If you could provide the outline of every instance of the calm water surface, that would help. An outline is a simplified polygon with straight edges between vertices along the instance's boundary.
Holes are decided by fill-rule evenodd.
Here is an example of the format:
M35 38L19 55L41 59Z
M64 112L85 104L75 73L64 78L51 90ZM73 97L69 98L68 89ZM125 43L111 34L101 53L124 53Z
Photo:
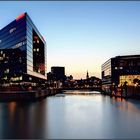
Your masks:
M60 95L49 97L43 100L35 102L28 103L20 102L10 102L6 103L2 102L0 104L0 138L45 138L56 139L54 138L65 139L79 138L81 139L106 138L140 138L140 101L130 100L122 100L118 98L117 99L108 97L109 96L104 96L97 94L89 94L85 93L87 94L80 95L76 94L76 95L67 94L66 96Z

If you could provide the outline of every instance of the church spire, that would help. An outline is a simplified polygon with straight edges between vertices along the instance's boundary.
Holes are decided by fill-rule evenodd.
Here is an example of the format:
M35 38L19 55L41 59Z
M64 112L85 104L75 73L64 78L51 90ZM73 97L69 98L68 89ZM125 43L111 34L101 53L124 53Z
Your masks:
M87 72L86 79L88 79L89 78L88 69Z

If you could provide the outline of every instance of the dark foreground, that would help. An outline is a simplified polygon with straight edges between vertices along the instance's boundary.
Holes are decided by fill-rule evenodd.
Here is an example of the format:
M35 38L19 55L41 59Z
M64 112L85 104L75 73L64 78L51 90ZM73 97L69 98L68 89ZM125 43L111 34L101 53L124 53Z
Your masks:
M105 96L97 94L90 94L90 92L86 92L84 95L80 95L76 91L76 95L68 94L67 95L59 94L55 96L48 97L42 100L31 102L0 102L0 138L45 138L56 139L54 138L61 139L70 139L74 138L93 139L102 138L106 139L119 138L140 138L140 100L128 100L117 98L110 98L109 96Z

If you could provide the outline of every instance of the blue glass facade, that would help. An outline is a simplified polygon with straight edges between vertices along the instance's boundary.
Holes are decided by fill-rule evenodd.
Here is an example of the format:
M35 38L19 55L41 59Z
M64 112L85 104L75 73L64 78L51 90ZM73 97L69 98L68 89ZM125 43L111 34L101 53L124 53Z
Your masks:
M47 54L46 43L41 35L35 26L30 18L27 14L28 13L24 13L17 18L12 22L2 29L0 31L0 73L1 85L6 85L15 83L17 83L15 84L28 82L36 84L41 81L43 82L46 80L47 68Z

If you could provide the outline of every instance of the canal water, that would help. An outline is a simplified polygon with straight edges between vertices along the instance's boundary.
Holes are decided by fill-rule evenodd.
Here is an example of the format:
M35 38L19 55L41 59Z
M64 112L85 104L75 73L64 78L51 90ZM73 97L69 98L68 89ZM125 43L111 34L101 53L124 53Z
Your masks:
M140 100L122 100L119 98L111 98L107 96L100 95L99 93L87 91L86 92L74 91L66 92L66 94L61 94L54 96L49 97L37 102L0 102L0 138L31 138L68 139L75 139L73 138L82 139L100 139L131 138L140 138Z

